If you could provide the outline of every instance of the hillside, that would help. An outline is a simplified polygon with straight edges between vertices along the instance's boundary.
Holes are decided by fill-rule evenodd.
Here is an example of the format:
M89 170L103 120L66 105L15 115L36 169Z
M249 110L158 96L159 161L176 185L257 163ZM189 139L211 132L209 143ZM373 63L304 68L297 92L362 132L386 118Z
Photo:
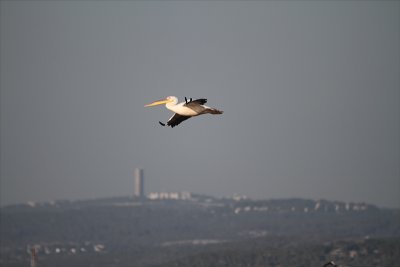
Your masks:
M347 266L391 266L390 262L400 259L400 210L381 209L369 204L335 202L323 200L286 199L280 200L220 199L203 196L192 196L186 199L142 200L130 198L116 198L80 201L59 201L48 203L32 203L1 208L1 257L0 262L2 266L29 266L29 252L31 247L36 247L40 266L256 266L322 266L324 261L335 260ZM369 258L374 260L366 263Z

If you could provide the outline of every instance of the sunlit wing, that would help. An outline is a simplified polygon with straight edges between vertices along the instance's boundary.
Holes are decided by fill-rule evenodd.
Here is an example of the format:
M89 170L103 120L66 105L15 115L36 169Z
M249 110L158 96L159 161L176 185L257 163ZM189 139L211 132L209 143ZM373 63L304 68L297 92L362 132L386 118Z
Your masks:
M201 105L205 105L203 104L207 103L207 99L195 99L197 100L193 100L183 105L186 106L191 107Z

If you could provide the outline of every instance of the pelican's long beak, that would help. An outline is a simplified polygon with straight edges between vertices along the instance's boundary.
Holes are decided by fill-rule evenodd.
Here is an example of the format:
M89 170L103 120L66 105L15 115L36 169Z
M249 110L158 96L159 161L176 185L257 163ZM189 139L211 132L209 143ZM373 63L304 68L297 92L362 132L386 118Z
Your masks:
M163 100L159 100L146 105L145 106L145 107L149 107L158 105L165 104L171 102L171 100L167 99L161 99Z

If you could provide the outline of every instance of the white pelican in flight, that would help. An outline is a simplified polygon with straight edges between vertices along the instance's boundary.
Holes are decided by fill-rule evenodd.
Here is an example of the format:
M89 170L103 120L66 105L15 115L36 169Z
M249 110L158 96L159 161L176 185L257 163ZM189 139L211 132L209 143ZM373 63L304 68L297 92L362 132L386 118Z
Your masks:
M190 97L189 101L185 96L185 102L178 103L178 98L174 96L168 96L167 98L145 105L145 107L156 106L156 105L165 104L166 108L176 113L167 121L166 125L172 127L176 126L182 122L194 116L210 113L208 114L221 114L224 112L204 105L208 100L203 98L194 100L193 101ZM166 124L159 122L163 127Z

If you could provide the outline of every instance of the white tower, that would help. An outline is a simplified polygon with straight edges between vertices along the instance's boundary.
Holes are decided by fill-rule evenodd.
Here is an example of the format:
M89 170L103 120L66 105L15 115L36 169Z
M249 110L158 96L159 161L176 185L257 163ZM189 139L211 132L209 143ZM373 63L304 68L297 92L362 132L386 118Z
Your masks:
M144 196L144 182L143 173L143 169L137 168L135 168L134 173L134 197L143 198Z

